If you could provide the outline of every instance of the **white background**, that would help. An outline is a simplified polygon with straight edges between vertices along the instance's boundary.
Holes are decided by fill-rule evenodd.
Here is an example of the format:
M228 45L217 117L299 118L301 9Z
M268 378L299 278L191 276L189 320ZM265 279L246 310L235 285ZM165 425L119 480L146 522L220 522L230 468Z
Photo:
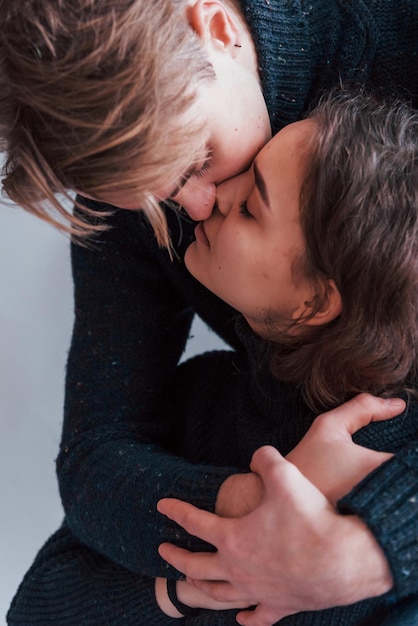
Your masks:
M66 356L70 340L73 316L72 291L69 257L69 244L65 236L17 207L0 204L0 511L0 624L5 624L5 616L12 598L24 574L47 537L58 528L63 516L56 483L54 462L57 455L62 417L64 379ZM194 326L186 355L208 349L221 347L221 342L198 321Z

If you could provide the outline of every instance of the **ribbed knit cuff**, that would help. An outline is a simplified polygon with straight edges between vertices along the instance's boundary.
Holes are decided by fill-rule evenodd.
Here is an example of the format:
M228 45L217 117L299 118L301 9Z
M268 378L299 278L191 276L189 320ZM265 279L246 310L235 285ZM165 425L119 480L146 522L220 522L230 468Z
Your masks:
M208 467L208 472L203 472L200 470L198 477L194 480L187 479L183 477L178 480L176 484L176 490L184 494L184 499L199 508L214 512L215 508L216 500L220 487L227 478L240 471L236 468ZM189 494L193 494L192 498Z
M338 502L338 508L341 513L358 515L367 525L384 551L393 575L395 596L400 599L418 591L418 449L415 445L404 449L369 475L346 496Z

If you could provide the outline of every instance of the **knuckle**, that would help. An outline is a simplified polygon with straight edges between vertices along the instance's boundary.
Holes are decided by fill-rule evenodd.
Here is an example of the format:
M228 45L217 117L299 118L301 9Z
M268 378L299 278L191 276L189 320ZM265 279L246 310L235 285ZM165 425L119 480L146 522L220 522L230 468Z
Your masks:
M225 550L227 554L231 555L231 557L238 556L241 554L241 550L242 546L237 533L230 532L228 533L223 533L222 540L221 539L223 549Z
M325 413L321 414L315 418L314 422L312 423L311 430L317 432L319 435L323 430L327 431L329 426L335 423L335 415L329 411Z
M371 411L373 408L375 404L379 399L375 397L368 393L363 392L354 398L361 408L367 411Z

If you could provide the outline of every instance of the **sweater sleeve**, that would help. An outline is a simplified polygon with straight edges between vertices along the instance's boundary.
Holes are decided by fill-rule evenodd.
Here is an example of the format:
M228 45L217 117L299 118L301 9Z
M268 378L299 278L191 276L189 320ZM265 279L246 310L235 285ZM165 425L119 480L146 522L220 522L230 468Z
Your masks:
M164 541L175 541L189 548L202 546L155 510L161 497L171 496L192 502L198 507L213 510L218 487L234 469L194 465L170 453L170 443L179 427L168 400L170 384L187 339L193 314L187 298L195 286L182 279L183 295L168 276L170 271L176 274L176 267L171 262L167 272L162 271L159 254L168 256L166 251L159 251L150 234L140 226L138 214L118 211L110 221L112 226L92 247L72 246L72 256L75 293L75 322L67 369L63 435L57 465L60 492L68 523L75 535L88 546L130 570L152 576L167 575L167 565L158 557L157 546ZM143 233L148 234L149 246Z
M7 615L7 626L73 626L78 623L87 626L172 626L181 624L191 626L236 626L236 610L220 611L199 610L196 616L179 619L174 619L164 614L157 604L155 596L155 579L132 572L116 564L90 549L76 539L65 524L51 536L38 553L13 599Z
M394 590L399 600L409 595L418 593L418 441L417 439L396 453L394 457L385 463L368 476L337 504L342 513L355 514L362 518L371 530L382 548L390 565L394 581Z
M180 622L167 616L159 609L155 598L154 579L136 574L113 563L104 557L88 548L76 539L64 525L46 543L39 552L21 584L13 600L7 615L7 625L12 626L44 626L49 623L58 626L73 626L78 623L87 626L105 625L110 626L139 626L143 624L150 626L169 626Z

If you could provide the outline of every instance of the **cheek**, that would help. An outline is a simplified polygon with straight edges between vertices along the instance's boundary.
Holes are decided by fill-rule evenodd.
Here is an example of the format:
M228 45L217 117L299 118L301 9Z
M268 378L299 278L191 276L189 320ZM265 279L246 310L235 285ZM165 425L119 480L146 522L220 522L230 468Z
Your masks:
M252 262L248 262L252 257L252 252L251 240L247 237L239 229L230 229L219 234L217 241L211 252L210 271L213 278L221 284L223 280L228 286L228 288L241 286L242 282L247 282L250 278L253 272Z
M225 266L230 266L234 264L234 261L240 254L238 242L239 242L239 232L225 222L218 232L217 236L210 250L210 254L214 269L219 266L218 270Z

